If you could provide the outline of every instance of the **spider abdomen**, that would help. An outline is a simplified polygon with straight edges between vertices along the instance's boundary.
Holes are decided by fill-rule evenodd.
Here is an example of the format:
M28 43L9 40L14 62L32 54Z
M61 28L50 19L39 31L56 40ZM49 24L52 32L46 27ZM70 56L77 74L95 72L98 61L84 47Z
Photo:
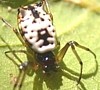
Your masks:
M49 14L46 13L43 9L42 5L40 6L39 4L39 7L36 3L36 5L24 6L24 7L19 9L18 12L18 19L19 29L22 30L22 38L23 36L30 45L31 43L31 48L35 50L35 51L39 53L43 53L53 50L55 47L56 46L55 29L52 23L52 21Z

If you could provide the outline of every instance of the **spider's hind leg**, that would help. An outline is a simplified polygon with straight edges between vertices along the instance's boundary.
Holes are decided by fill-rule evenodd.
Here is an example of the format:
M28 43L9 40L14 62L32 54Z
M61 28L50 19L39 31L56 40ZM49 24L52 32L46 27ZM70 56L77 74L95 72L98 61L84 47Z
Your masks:
M96 56L94 52L93 52L88 48L79 44L75 41L71 41L67 42L65 46L59 51L56 57L56 62L58 63L62 60L63 60L64 57L69 47L71 47L71 48L79 63L81 68L80 69L80 73L79 78L77 82L77 86L80 82L82 77L83 65L83 63L75 48L76 47L83 49L90 52L92 55L93 53L93 55L96 60Z

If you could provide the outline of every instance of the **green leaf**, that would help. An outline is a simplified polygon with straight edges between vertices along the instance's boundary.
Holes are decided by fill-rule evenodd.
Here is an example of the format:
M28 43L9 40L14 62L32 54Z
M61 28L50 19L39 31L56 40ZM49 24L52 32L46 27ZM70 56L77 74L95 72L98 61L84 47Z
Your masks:
M56 28L56 32L61 44L61 48L69 41L73 40L84 46L88 47L96 54L97 58L97 63L95 60L92 54L82 49L80 49L76 48L77 51L83 63L83 73L81 82L78 87L77 85L76 87L77 82L80 72L80 65L78 61L70 48L69 49L63 60L63 62L59 63L60 67L62 70L61 72L60 69L57 73L53 72L50 77L43 76L39 71L35 72L33 76L26 76L26 78L22 87L22 90L29 90L27 89L34 90L100 90L100 59L99 61L100 56L99 51L100 53L100 46L99 42L100 30L99 32L100 26L99 27L100 21L100 17L99 13L92 11L88 8L81 7L70 3L68 3L62 0L59 0L59 2L53 2L53 0L49 3L49 4L51 11L53 15L54 24ZM19 71L18 70L17 66L13 65L15 64L5 56L5 52L9 50L7 44L3 42L4 41L0 39L0 90L12 90L14 82L14 77L17 77ZM17 12L17 8L21 5L23 5L28 4L32 2L32 0L26 0L26 2L20 1L22 2L17 3L18 0L13 0L9 1L5 0L2 0L0 6L0 16L1 16L9 22L9 23L15 27L17 27L17 22L16 18ZM0 22L0 36L10 45L13 50L21 50L25 49L25 48L11 29L5 25L1 20ZM26 56L22 54L17 54L20 58L22 61L27 60ZM8 11L8 6L12 7L12 11ZM14 59L16 60L11 53L10 56Z

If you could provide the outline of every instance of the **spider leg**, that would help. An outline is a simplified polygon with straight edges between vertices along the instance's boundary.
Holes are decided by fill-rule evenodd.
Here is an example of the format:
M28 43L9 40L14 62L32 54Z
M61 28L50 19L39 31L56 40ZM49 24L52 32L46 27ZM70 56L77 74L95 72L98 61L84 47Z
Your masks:
M11 50L13 51L9 51L5 52L5 55L16 65L19 69L19 75L17 77L13 87L13 90L15 90L17 86L19 89L17 90L20 90L24 80L26 73L26 69L27 71L28 64L26 64L26 62L22 62L20 59L15 53L19 52L21 51ZM14 57L21 63L19 64L12 58L7 54L9 53L13 53ZM27 62L27 63L28 63L29 62Z
M8 58L16 65L17 65L17 66L19 69L19 74L17 78L15 79L17 79L14 84L13 90L16 90L17 86L19 89L17 90L20 90L22 86L23 82L25 78L25 76L26 74L31 76L32 75L34 75L32 73L34 72L32 71L31 70L32 70L34 69L35 71L39 68L38 67L36 62L32 62L26 61L27 62L22 62L18 56L17 57L16 53L24 53L29 55L31 54L29 54L24 50L11 50L13 51L8 51L5 53ZM15 60L8 55L8 53L13 53L14 57L21 63L19 64L17 64ZM30 67L31 67L31 69L30 71L30 69L27 68ZM32 58L33 58L33 57L32 56Z
M20 31L14 27L9 23L0 16L0 20L2 20L7 26L13 30L16 35L25 47L28 47L30 51L32 51L25 41L21 35ZM0 37L1 39L3 38L1 37ZM5 42L4 39L3 41Z
M96 60L96 56L94 52L93 52L88 48L79 44L75 41L69 41L58 53L56 57L56 63L58 63L62 60L63 60L64 57L69 47L71 47L71 48L79 63L81 68L80 69L80 73L79 78L77 84L77 86L80 82L82 77L83 63L75 48L76 47L78 47L85 50L91 52L89 53L93 54L93 55Z
M24 46L25 44L25 43L21 36L20 32L9 23L0 16L0 20L4 22L2 23L5 23L8 27L12 29L19 39L22 43Z
M74 44L73 46L74 42L71 46L72 50L76 57L79 62L80 66L80 73L79 78L77 84L78 85L79 84L82 77L83 64L83 63L80 57L75 49L75 48Z
M47 13L49 14L53 22L53 16L50 10L47 0L42 0L43 9L44 8L45 8Z
M63 60L64 57L70 45L69 44L68 42L57 54L56 57L56 63L58 63L62 60Z
M5 51L5 55L11 60L18 66L14 60L8 55L8 53L12 53L17 60L21 63L23 63L21 59L15 54L18 53L23 53L27 55L29 57L31 57L29 58L33 60L28 60L28 61L31 65L35 67L36 65L37 67L37 63L34 59L33 61L34 57L33 54L30 53L24 50L11 50L6 52ZM35 68L34 67L34 69L35 69Z
M15 90L18 86L18 90L20 90L22 86L23 82L25 78L27 67L28 66L24 63L22 63L19 68L19 74L15 83L14 82L13 90Z
M6 51L5 54L15 65L19 67L19 64L16 63L14 59L9 56L8 53L12 53L17 60L21 63L23 62L20 60L20 59L14 52L7 42L0 36L0 39L6 44L9 49L9 51Z
M18 56L14 53L11 51L6 51L5 53L6 57L10 59L18 68L19 66L19 65L12 57L7 54L12 53L13 53L14 56L21 64L22 62Z
M91 52L89 53L93 54L93 55L96 60L96 54L88 48L79 44L75 41L72 42L76 45L75 46L85 50Z
M27 62L22 62L22 60L17 56L16 53L23 53L25 54L28 56L33 60L34 58L32 54L24 50L12 50L12 48L9 46L9 44L0 36L1 39L7 46L9 48L10 51L6 51L5 54L19 68L19 74L18 77L16 78L17 79L14 84L13 90L15 90L17 88L17 86L20 88L18 90L20 90L24 80L26 74L30 75L30 71L29 71L28 67L31 67L32 71L33 69L36 70L37 67L37 63L35 63L34 61L30 62L28 60ZM14 60L11 56L11 55L9 55L9 53L12 53L13 55L18 60L18 62ZM32 73L31 73L32 76ZM19 63L18 63L19 62Z
M25 47L26 47L31 51L29 52L33 52L29 46L25 41L21 35L20 31L12 26L12 25L5 20L0 16L0 20L2 20L7 26L13 30L16 35ZM1 36L0 37L4 43L6 43L8 45Z

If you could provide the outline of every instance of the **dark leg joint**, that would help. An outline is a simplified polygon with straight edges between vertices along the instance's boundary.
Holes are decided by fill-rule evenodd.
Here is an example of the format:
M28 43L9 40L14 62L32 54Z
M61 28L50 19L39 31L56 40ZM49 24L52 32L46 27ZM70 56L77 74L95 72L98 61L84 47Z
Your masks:
M22 85L21 83L18 87L19 87L19 90L21 89Z
M83 66L83 62L81 61L79 62L81 66Z
M13 90L15 90L16 86L17 88L17 83L15 83L13 87Z

